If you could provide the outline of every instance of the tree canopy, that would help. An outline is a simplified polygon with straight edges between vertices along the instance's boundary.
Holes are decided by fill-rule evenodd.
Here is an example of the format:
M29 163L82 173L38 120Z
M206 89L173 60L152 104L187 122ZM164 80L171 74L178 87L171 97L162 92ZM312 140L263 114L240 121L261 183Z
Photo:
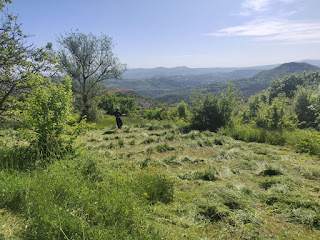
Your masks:
M72 79L73 90L78 97L79 106L82 116L87 116L90 120L89 111L90 107L92 107L92 101L98 94L102 82L108 79L114 78L118 79L126 69L126 65L120 63L119 59L114 55L113 50L114 45L111 38L108 36L103 34L99 36L96 36L91 33L87 34L74 31L60 36L58 40L60 47L58 54L61 60L63 67L66 72Z
M17 22L17 17L2 11L3 19L0 25L0 117L3 117L12 106L15 98L22 92L28 90L30 86L29 81L31 75L40 73L46 75L50 75L59 70L59 60L53 53L52 48L52 44L49 42L45 48L36 48L32 45L28 44L26 40L29 36L23 33L20 27L22 25Z

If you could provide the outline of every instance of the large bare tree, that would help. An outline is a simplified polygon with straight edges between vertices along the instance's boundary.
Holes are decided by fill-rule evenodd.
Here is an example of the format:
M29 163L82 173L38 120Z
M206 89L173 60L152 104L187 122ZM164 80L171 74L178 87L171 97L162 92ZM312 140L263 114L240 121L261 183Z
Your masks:
M103 34L99 36L94 35L91 33L87 34L76 31L74 31L62 35L58 38L58 42L60 45L60 49L58 52L62 65L67 74L73 79L73 90L80 99L80 108L82 115L90 119L90 109L93 100L99 93L100 87L103 81L113 78L120 78L122 73L126 70L126 65L120 63L119 59L114 55L113 51L114 45L111 38L108 36Z

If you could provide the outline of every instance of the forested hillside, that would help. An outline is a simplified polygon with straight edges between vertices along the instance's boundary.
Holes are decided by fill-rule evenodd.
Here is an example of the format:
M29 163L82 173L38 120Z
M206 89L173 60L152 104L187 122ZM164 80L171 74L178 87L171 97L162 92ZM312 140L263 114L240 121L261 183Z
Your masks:
M252 77L233 80L229 79L234 85L242 94L243 98L247 98L264 90L270 87L272 80L279 78L295 73L311 72L320 70L318 67L305 63L285 63L273 69L269 70L262 71L258 73ZM226 88L226 81L223 81L201 86L193 88L189 87L189 88L182 89L166 94L165 93L154 98L161 102L173 103L181 101L189 101L192 97L192 92L200 92L204 93L208 91L214 93L222 90Z

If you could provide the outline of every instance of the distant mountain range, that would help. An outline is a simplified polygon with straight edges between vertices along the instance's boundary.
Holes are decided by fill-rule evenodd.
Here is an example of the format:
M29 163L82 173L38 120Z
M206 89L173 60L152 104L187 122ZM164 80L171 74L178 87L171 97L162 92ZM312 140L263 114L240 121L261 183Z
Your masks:
M128 69L123 75L123 79L146 79L151 78L170 77L180 75L184 76L189 75L198 75L215 74L228 73L233 72L239 70L261 70L259 71L265 70L269 70L281 65L282 64L273 64L271 65L256 66L248 67L243 67L211 68L189 68L184 66L171 68L160 67L154 68L140 68ZM298 63L303 62L316 66L320 67L320 60L303 60L301 61L297 61Z
M121 80L108 80L106 83L108 88L120 88L133 90L143 95L154 99L161 102L172 103L176 103L182 100L187 101L192 97L192 92L206 92L204 91L215 92L224 89L227 81L231 81L243 94L246 98L263 90L269 87L273 79L278 78L294 73L298 73L314 71L320 71L320 60L308 60L305 62L297 62L287 63L280 65L275 65L261 66L246 68L202 68L194 69L185 67L169 68L139 69L132 69L126 76L136 76L141 75L141 79L130 79L124 78ZM162 75L159 77L142 77L145 76L151 76L154 74ZM307 62L311 62L317 65L312 65Z

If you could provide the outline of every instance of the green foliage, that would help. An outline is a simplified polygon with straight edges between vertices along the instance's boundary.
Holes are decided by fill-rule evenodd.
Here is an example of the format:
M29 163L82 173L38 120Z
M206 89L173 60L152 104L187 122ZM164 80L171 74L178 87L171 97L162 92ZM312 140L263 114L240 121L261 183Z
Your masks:
M168 110L166 105L159 104L159 106L155 109L150 109L145 111L144 116L149 120L164 120L168 119Z
M101 98L98 104L99 108L100 108L106 111L106 114L113 115L116 110L117 107L119 107L121 112L124 114L128 114L133 113L135 112L136 106L135 99L133 98L122 96L118 96L114 94L105 93Z
M27 45L26 40L29 36L24 34L20 28L20 24L17 23L17 17L6 13L1 23L0 30L0 118L9 115L10 111L15 108L15 100L21 96L21 93L25 93L29 91L33 84L29 81L31 75L39 73L42 74L53 74L60 69L59 59L52 53L52 44L49 42L45 48L36 48L32 45ZM3 0L0 5L0 9L3 2Z
M125 70L126 66L120 63L119 59L114 54L112 50L114 45L111 38L103 34L100 36L96 36L91 33L87 34L74 31L61 36L58 40L60 47L59 55L63 68L72 79L72 87L77 97L78 107L81 112L82 117L85 116L91 120L95 120L89 115L89 111L95 99L101 92L103 85L103 81L113 78L118 79Z
M166 174L161 172L161 170L156 168L152 166L149 166L144 168L136 174L134 183L136 187L135 188L138 194L148 200L154 203L158 201L165 203L169 203L173 201L173 195L174 191L173 182Z
M289 102L289 98L286 98L284 94L280 94L280 95L270 100L268 94L265 95L261 94L260 95L251 97L249 100L249 104L244 108L242 115L242 121L246 123L253 122L256 126L260 128L264 128L270 130L277 130L292 129L296 127L297 121L297 117L292 107Z
M41 156L46 156L52 154L59 154L71 149L74 141L81 132L86 126L84 119L79 124L75 124L72 115L72 100L71 80L68 76L57 83L53 83L50 79L39 76L33 76L30 80L32 84L32 91L21 104L22 112L18 113L21 120L24 132L28 140L31 144ZM72 126L68 123L73 124Z
M294 97L299 87L317 87L320 83L320 71L315 71L317 72L313 72L307 73L305 72L301 74L294 74L286 76L285 76L281 79L274 79L269 90L270 94L270 98L272 99L276 97L281 93L284 93L286 97L290 98Z
M191 103L191 110L192 114L191 121L191 125L195 128L201 130L206 130L215 131L219 128L226 125L230 122L236 106L238 97L238 92L230 84L226 90L219 93L213 96L208 93L204 98L199 93Z
M314 97L314 93L315 92L310 89L305 88L301 87L302 88L299 88L294 98L294 102L293 103L295 112L296 112L299 121L302 128L307 127L316 127L317 110L312 107L318 105L316 104L316 100Z
M87 159L81 159L78 163L71 160L58 162L50 166L47 170L37 172L37 174L31 176L22 174L18 176L5 173L0 175L0 208L6 207L8 210L17 212L27 219L26 231L23 238L30 239L123 239L131 238L140 239L158 239L157 234L145 225L140 217L143 211L133 191L130 190L127 177L121 173L109 172L103 178L99 177L100 184L95 183L95 177L98 173L94 164L87 165ZM158 185L155 184L151 181L150 193L160 194L159 189L153 187ZM160 198L166 201L171 200L163 193ZM164 181L161 177L159 184ZM148 180L153 180L151 176ZM157 196L153 199L158 200Z
M188 115L188 112L186 103L183 101L179 103L177 107L177 108L179 119L186 119Z
M320 133L318 132L309 132L306 136L299 140L297 144L295 145L295 149L299 152L307 152L313 155L320 155Z
M250 142L266 143L274 145L283 145L287 143L287 140L283 133L283 132L272 130L268 130L264 128L258 128L258 127L246 124L235 124L231 126L227 126L219 131L223 134L225 134L231 136L235 139Z

